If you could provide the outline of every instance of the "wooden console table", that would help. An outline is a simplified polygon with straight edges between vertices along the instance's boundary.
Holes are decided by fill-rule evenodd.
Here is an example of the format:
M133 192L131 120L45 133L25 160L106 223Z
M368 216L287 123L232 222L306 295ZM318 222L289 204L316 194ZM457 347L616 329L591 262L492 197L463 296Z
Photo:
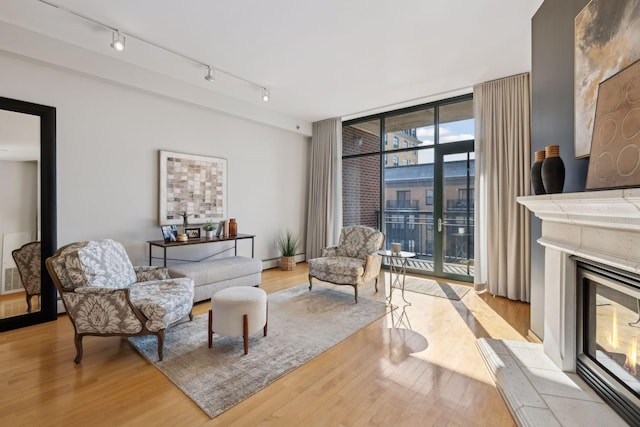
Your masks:
M254 241L255 235L243 234L237 234L236 236L207 238L192 239L182 242L177 241L167 242L163 240L158 240L148 241L149 247L149 265L153 265L153 259L163 259L163 266L166 266L167 260L179 261L198 262L203 261L221 253L232 249L231 247L198 260L189 260L174 258L167 258L167 249L209 243L216 243L228 241L234 241L233 251L234 249L234 255L237 256L237 240L251 239L251 257L254 258ZM153 256L153 247L155 246L163 249L163 257Z

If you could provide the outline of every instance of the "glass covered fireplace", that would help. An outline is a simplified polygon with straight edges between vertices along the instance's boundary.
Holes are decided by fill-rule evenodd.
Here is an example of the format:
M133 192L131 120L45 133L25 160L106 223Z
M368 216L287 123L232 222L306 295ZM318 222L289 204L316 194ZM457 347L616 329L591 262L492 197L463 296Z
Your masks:
M640 425L640 352L638 347L640 343L640 278L632 274L596 264L579 261L577 265L578 325L577 342L577 373L631 425Z

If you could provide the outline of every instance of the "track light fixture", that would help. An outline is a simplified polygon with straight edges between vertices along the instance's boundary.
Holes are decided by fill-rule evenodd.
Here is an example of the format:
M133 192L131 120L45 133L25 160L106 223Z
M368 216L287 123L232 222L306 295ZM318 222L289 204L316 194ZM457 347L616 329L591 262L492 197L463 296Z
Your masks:
M206 79L204 80L210 81L210 82L215 80L215 71L212 67L208 66L207 67L207 72L204 78Z
M134 34L128 31L123 31L117 28L59 4L49 0L37 0L41 3L55 8L112 31L112 38L111 47L119 52L125 51L125 32L127 36L145 44L151 46L192 62L206 68L205 80L210 81L215 81L215 72L222 73L233 78L244 82L256 88L261 89L261 99L265 102L269 102L270 98L270 91L266 87L237 75L212 66L203 61L194 58L169 48L163 46L155 42Z
M112 40L111 47L115 50L119 52L121 52L125 50L125 36L118 31L117 30L112 32Z

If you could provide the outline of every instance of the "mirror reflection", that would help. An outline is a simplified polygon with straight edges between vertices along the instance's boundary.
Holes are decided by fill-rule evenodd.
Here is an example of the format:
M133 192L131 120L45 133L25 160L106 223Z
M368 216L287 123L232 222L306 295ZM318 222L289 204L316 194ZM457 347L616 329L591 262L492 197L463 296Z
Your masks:
M40 253L40 140L40 116L0 110L0 184L0 246L1 275L0 280L0 319L41 311L40 283L41 258Z

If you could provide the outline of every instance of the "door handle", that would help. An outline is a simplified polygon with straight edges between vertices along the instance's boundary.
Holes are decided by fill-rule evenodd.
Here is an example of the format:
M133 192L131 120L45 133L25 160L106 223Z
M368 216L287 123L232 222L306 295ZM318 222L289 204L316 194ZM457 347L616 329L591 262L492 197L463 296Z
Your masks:
M441 218L438 218L438 232L442 232L442 223L443 223Z

